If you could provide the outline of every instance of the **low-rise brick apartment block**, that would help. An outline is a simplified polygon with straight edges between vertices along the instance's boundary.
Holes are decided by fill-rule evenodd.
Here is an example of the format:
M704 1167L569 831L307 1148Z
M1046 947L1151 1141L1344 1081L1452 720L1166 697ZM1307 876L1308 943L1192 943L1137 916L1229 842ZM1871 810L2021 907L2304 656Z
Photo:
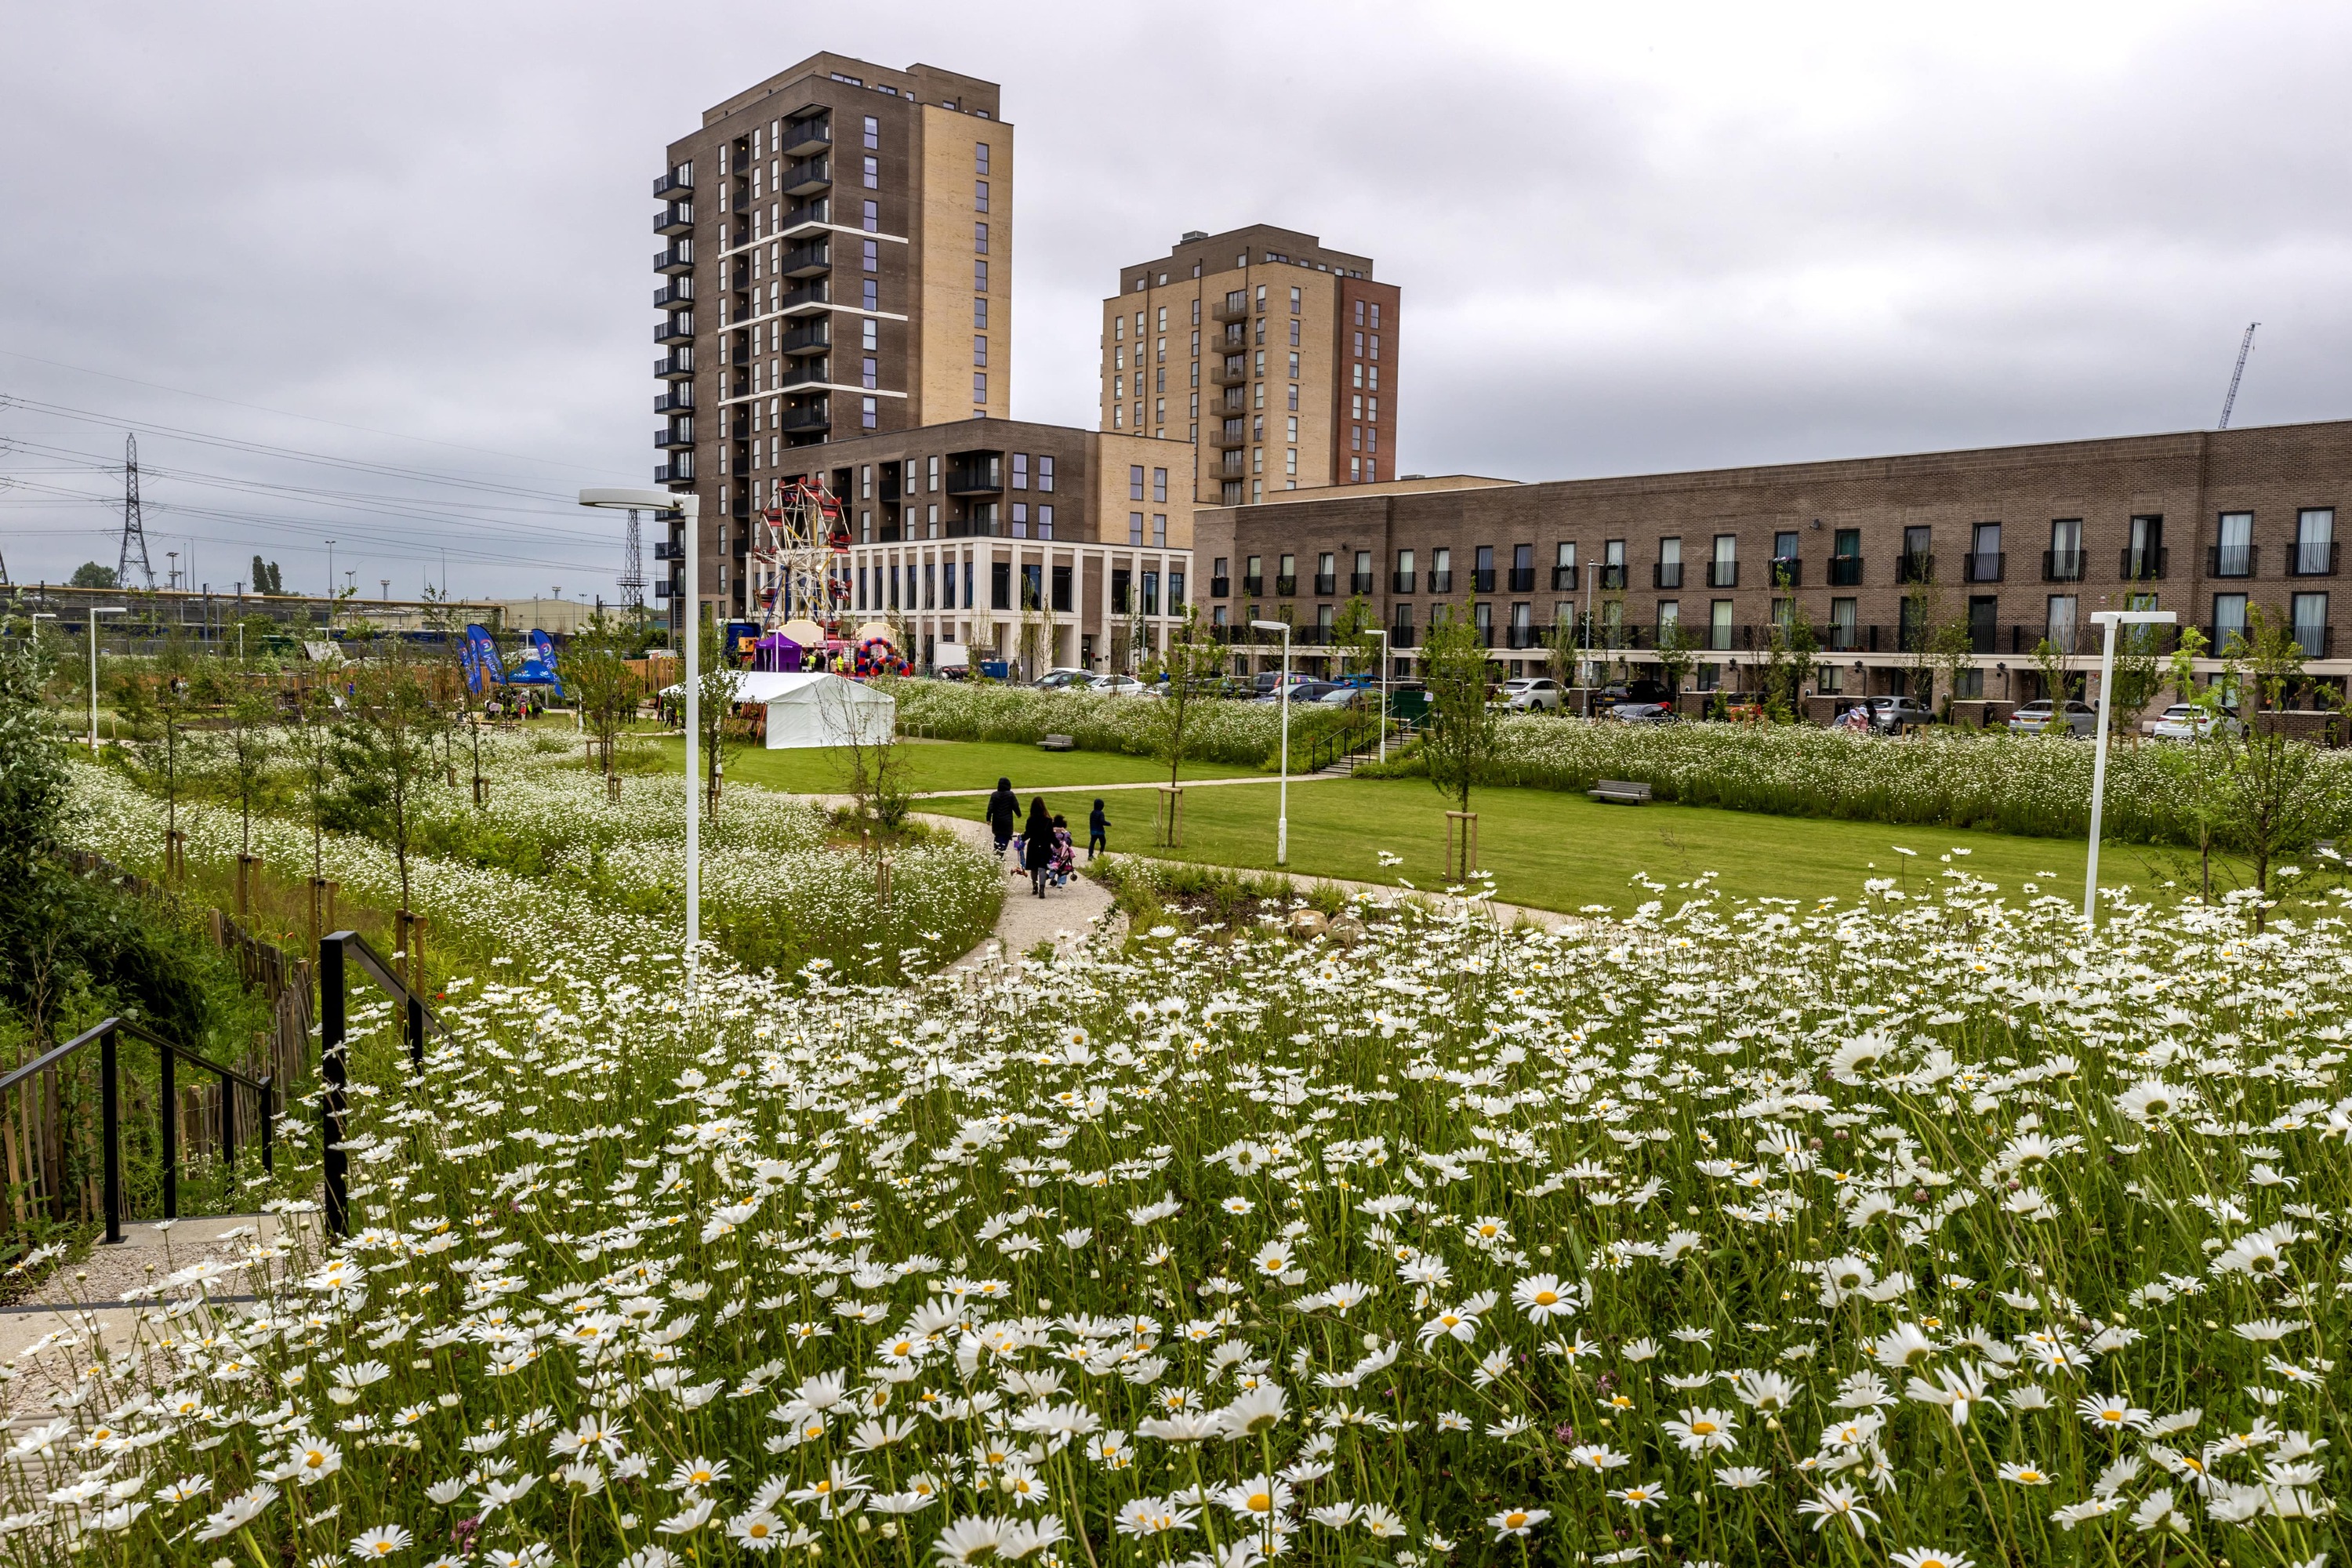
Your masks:
M1251 618L1289 618L1311 649L1351 597L1362 597L1389 632L1399 673L1412 672L1414 647L1436 614L1474 615L1510 674L1541 668L1556 625L1617 672L1637 674L1654 659L1661 627L1679 625L1695 647L1699 688L1740 689L1756 677L1773 622L1802 613L1821 641L1821 693L1896 692L1910 679L1915 627L1964 618L1974 654L1956 697L2021 701L2039 694L2033 651L2045 637L2080 655L2096 653L2092 615L2102 609L2170 608L2220 646L2257 605L2294 631L2315 677L2340 683L2352 670L2351 597L2338 579L2337 516L2352 507L2352 422L2340 421L1671 474L1521 484L1440 480L1273 497L1263 505L1202 509L1195 521L1196 594L1206 618L1240 641ZM1264 666L1262 647L1238 657Z

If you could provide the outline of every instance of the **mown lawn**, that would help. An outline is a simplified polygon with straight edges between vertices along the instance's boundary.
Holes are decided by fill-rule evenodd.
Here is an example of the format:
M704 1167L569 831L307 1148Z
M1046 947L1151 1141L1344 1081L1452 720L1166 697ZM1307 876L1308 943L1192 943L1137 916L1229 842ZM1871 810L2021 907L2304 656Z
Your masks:
M2015 897L2035 890L2080 900L2084 866L2084 843L1948 829L1785 817L1678 805L1612 806L1551 791L1497 789L1477 792L1482 867L1494 872L1496 896L1515 903L1569 911L1595 903L1625 912L1650 896L1632 882L1638 872L1672 885L1713 870L1722 889L1738 896L1852 899L1872 877L1903 877L1914 889L1938 876L1947 853ZM1289 802L1289 869L1304 874L1435 887L1442 882L1445 801L1423 780L1335 780L1292 787ZM1174 851L1151 845L1152 794L1109 796L1112 849L1263 870L1274 868L1276 788L1271 784L1200 788L1185 795L1185 844ZM2194 863L2141 847L2109 845L2102 851L2102 885L2150 889L2177 874L2193 889ZM1067 816L1082 840L1090 795L1045 789L1048 807ZM929 802L926 810L977 817L981 801ZM1383 851L1403 863L1381 865Z
M992 789L999 776L1009 777L1020 790L1165 780L1166 766L1149 758L1095 752L1048 752L1024 743L903 742L910 787L918 791ZM840 750L829 748L770 751L748 747L729 754L728 778L796 793L837 793L845 788L845 760ZM1217 778L1244 775L1250 771L1224 763L1188 763L1182 772L1185 778ZM672 772L682 765L683 741L669 738L658 743Z

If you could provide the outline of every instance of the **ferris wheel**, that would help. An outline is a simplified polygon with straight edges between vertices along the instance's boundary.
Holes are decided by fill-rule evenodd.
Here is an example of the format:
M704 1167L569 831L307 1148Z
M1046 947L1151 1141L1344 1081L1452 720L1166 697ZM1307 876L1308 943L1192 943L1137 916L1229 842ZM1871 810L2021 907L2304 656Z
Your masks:
M837 637L849 606L846 574L842 567L850 542L843 508L818 482L804 479L794 481L779 495L779 504L756 514L746 554L755 601L763 611L763 631L779 632L790 622L811 622L828 637Z

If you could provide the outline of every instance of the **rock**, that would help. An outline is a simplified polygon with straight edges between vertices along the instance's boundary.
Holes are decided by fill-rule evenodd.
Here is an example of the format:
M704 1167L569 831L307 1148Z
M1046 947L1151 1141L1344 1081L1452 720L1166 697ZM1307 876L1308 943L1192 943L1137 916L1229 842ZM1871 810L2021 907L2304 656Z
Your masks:
M1352 949L1366 934L1366 927L1353 914L1344 914L1330 922L1328 934L1334 942L1343 947Z
M1295 940L1305 942L1325 934L1330 925L1325 916L1314 910L1299 910L1292 912L1287 922L1290 934Z

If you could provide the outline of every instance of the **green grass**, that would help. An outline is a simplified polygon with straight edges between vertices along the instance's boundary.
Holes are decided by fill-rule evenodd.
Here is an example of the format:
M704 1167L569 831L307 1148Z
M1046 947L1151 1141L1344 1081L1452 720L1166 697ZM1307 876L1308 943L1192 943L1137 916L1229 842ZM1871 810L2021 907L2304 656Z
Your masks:
M1032 745L992 742L904 742L910 787L917 791L971 789L991 790L1002 775L1024 795L1040 788L1074 788L1097 784L1147 783L1166 779L1167 768L1150 758L1099 752L1046 752ZM727 778L793 793L837 793L844 789L845 768L842 752L834 748L778 750L748 747L730 752ZM1184 778L1236 777L1246 772L1226 763L1186 763ZM682 767L682 740L671 739L659 742L669 770Z
M2079 900L2084 868L2084 844L1962 830L1784 817L1672 805L1612 806L1553 791L1496 789L1476 793L1482 867L1495 873L1496 896L1515 903L1570 912L1591 903L1627 911L1649 895L1630 881L1638 871L1672 885L1712 870L1731 895L1851 900L1872 877L1904 877L1915 890L1934 881L1947 853L2011 896L2026 896L2026 887ZM1434 888L1442 884L1445 801L1423 780L1347 780L1299 784L1289 792L1289 869L1301 874ZM1273 868L1276 788L1268 784L1199 789L1185 795L1185 845L1172 852L1151 846L1151 795L1110 797L1113 850L1251 868ZM2109 845L2102 852L2101 885L2151 889L2177 874L2193 889L2195 868L2137 846ZM1048 809L1065 814L1082 837L1090 796L1046 792ZM977 817L981 801L931 802L925 810ZM1381 851L1403 858L1402 866L1382 867Z

